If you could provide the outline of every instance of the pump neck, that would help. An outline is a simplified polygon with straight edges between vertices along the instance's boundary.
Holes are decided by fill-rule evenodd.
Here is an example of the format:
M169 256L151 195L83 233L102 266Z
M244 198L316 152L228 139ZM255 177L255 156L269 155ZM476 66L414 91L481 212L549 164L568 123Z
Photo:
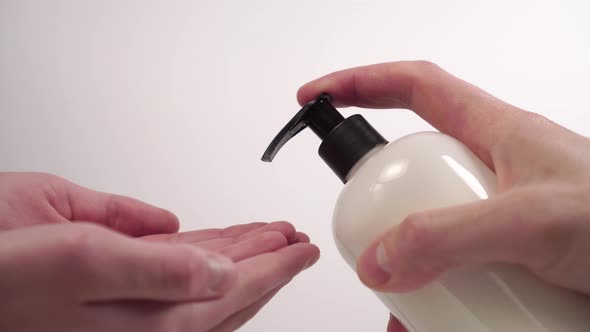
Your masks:
M320 156L341 180L346 184L348 175L357 163L376 147L388 143L361 115L353 115L345 119L331 103L331 97L324 94L313 101L304 106L275 137L265 152L262 158L263 161L272 161L277 152L293 137L308 126L322 141L318 152Z

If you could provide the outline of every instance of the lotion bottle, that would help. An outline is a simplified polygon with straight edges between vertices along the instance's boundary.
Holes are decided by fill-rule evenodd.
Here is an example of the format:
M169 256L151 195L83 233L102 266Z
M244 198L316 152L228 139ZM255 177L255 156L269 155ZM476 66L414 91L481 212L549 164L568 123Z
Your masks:
M383 137L359 114L344 118L332 105L329 95L321 95L315 100L304 106L276 136L261 159L270 162L282 146L308 126L322 141L318 151L321 157L344 184L333 213L333 237L340 253L351 268L356 271L356 260L371 242L411 213L427 209L445 207L485 199L494 194L496 182L495 174L465 146L456 139L438 132L422 132L406 136L390 143ZM412 332L590 332L590 298L566 289L547 284L520 267L502 264L488 264L459 268L451 271L417 291L402 293L374 292L394 316Z

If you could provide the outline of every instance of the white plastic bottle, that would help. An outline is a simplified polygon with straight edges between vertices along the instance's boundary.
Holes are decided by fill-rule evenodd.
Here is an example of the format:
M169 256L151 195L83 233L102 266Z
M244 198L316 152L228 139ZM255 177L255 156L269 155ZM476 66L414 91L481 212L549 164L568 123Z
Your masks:
M304 107L275 138L263 156L263 160L271 161L280 148L292 137L308 126L322 139L319 154L345 184L336 204L333 219L334 238L339 251L353 271L359 256L374 240L411 213L428 209L456 205L487 198L494 193L496 180L493 172L460 142L453 138L437 132L416 133L389 143L358 114L345 119L331 104L329 96L324 94ZM412 332L590 332L590 297L548 284L536 278L522 268L503 264L491 264L452 270L419 290L402 294L375 292L388 309Z

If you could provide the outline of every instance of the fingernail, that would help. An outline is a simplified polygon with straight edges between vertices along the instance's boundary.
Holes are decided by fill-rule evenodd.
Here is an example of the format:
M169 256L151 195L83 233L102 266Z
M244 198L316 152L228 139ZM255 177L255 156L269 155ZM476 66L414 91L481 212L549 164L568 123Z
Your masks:
M210 274L209 290L214 294L222 293L230 288L233 284L236 278L237 274L235 268L234 262L232 260L225 256L217 254L209 254L207 260L208 263Z
M358 273L361 280L369 287L377 287L387 282L391 278L392 274L384 244L381 242L377 242L369 247L361 256L358 265Z

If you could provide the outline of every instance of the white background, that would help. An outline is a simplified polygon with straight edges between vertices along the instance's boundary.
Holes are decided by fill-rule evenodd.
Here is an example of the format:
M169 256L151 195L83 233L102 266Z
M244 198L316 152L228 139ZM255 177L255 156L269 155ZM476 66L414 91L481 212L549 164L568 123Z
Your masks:
M298 108L294 95L301 84L332 71L358 65L397 60L426 59L516 105L545 115L583 134L589 134L590 4L586 1L358 1L344 0L308 1L236 0L166 1L0 0L0 170L50 171L95 189L129 195L172 210L180 217L183 231L254 221L289 220L312 237L322 250L322 260L291 283L242 331L384 331L388 312L360 283L335 250L331 235L331 210L341 185L317 155L318 139L310 132L303 133L283 150L272 165L259 161L266 144ZM408 111L346 109L345 115L360 111L389 139L431 128Z

